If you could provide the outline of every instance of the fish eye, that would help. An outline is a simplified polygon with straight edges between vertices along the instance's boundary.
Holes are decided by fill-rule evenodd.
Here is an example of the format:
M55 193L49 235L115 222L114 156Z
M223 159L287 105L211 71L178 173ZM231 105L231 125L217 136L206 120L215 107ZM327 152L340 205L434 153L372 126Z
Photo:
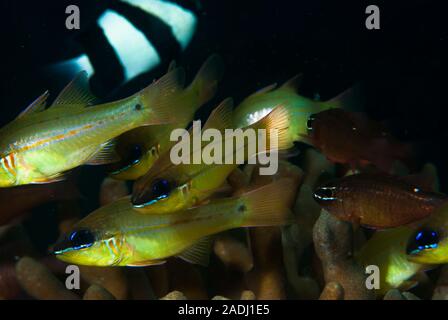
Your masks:
M93 245L95 241L95 237L93 233L86 229L77 230L72 232L66 237L61 241L56 244L53 248L52 252L57 255L65 253L65 252L87 248Z
M129 162L132 163L137 163L140 159L142 157L143 153L142 147L138 144L133 144L135 145L132 145L129 151Z
M140 208L145 207L154 203L158 201L166 198L169 196L175 185L167 179L159 178L152 182L148 191L142 194L138 195L134 195L131 200L134 207Z
M69 236L69 240L73 249L76 250L89 247L92 246L95 241L95 238L92 232L86 229L81 230L73 231Z
M415 254L420 252L424 250L433 249L437 248L440 240L437 232L432 229L425 228L417 231L410 239L407 246L407 254Z
M306 125L308 130L312 131L313 130L313 126L314 122L316 119L315 115L314 114L310 116L307 121Z
M153 182L151 189L152 196L156 199L158 200L166 198L170 194L171 190L171 185L168 180L164 179L157 179L157 180Z
M337 199L335 196L335 188L333 187L321 187L317 189L316 189L313 195L314 199L317 201L332 201Z

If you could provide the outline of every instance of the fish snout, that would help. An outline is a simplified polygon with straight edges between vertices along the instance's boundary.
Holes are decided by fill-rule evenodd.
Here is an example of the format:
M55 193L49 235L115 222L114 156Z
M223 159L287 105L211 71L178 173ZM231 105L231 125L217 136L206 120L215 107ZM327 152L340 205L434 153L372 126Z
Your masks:
M309 131L313 131L315 123L316 117L316 115L315 114L311 114L308 118L306 124L307 130Z
M69 251L77 250L90 247L95 243L95 238L94 233L87 229L81 229L77 230L71 232L68 236L61 239L50 249L53 254L57 255L62 254Z
M337 200L336 191L336 187L328 186L321 186L314 190L313 197L315 201L321 205L327 205L332 203L336 201Z

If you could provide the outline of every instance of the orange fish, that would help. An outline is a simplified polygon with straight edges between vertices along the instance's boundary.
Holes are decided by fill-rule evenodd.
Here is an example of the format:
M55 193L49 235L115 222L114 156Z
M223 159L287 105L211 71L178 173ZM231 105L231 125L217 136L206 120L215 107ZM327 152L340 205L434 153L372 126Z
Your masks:
M407 144L401 143L390 134L381 124L369 119L360 113L354 113L339 109L330 109L310 116L307 122L308 132L307 138L311 144L322 152L332 162L344 164L348 164L353 168L358 168L365 165L370 164L385 172L390 172L394 160L400 160L404 162L409 158L412 152L411 147Z
M369 227L378 229L396 227L412 223L428 216L438 207L447 200L447 196L442 194L423 190L419 187L403 178L384 174L355 174L326 183L315 190L314 197L321 207L342 220L349 221Z

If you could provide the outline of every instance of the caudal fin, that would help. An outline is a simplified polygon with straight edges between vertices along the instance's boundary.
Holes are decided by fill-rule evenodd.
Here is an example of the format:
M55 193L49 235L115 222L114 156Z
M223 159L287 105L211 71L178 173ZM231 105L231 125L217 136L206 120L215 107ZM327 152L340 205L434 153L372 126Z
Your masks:
M197 108L209 101L215 95L217 88L218 82L222 79L224 72L224 64L220 56L213 54L204 63L198 72L188 89L186 90L190 90L193 95L196 102L195 104L196 108Z
M290 209L293 205L297 191L297 185L292 178L282 178L258 189L246 193L241 196L245 204L247 214L241 226L247 227L270 226L279 226L289 224L293 222L293 216Z
M175 105L180 103L179 98L179 94L184 90L185 74L184 70L182 68L178 68L171 71L135 95L139 97L140 105L136 104L136 108L142 108L145 114L144 117L144 125L151 125L173 123L181 121L178 116L172 109Z

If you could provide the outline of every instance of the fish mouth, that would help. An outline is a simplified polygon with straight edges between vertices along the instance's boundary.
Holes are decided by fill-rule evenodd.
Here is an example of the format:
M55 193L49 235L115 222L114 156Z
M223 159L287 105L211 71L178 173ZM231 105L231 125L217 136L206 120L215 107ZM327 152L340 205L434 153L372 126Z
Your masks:
M77 229L71 232L68 236L64 236L63 238L56 242L56 243L51 249L50 247L50 252L55 255L59 255L64 254L71 251L75 251L87 248L93 246L95 241L95 237L93 233L88 229L82 228L84 229Z
M74 249L71 244L70 240L66 239L64 239L59 241L50 248L49 249L49 253L55 255L61 255L74 250Z
M141 159L136 159L120 168L112 171L111 170L110 175L114 176L119 175L128 170L132 168L137 166L137 165L141 163Z
M133 207L143 207L146 202L148 202L144 195L143 196L141 192L137 193L139 194L132 195L131 200L131 204L132 202Z
M128 170L134 167L135 167L141 163L143 158L146 154L147 153L143 151L143 149L142 145L136 144L131 148L133 154L128 158L122 161L121 162L121 166L117 168L118 164L117 165L110 173L110 175L114 176L119 175Z
M167 195L160 196L156 198L153 198L145 197L145 195L137 195L139 196L132 197L131 200L133 207L138 208L143 208L151 205L155 203L168 197Z

